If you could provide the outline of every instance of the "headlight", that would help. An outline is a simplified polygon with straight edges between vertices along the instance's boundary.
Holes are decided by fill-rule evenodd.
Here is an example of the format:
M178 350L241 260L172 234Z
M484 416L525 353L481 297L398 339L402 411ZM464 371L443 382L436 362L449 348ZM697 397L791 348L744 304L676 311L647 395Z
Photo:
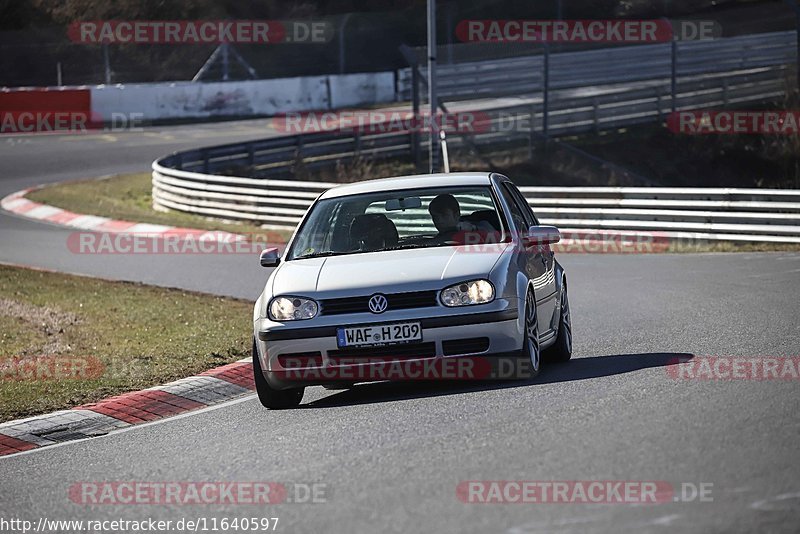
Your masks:
M318 309L317 303L313 300L299 297L276 297L271 302L268 309L270 319L276 321L286 321L311 319L317 315Z
M464 282L443 289L440 294L440 298L443 305L450 307L462 306L480 304L491 302L494 298L494 287L488 280L475 280L474 281Z

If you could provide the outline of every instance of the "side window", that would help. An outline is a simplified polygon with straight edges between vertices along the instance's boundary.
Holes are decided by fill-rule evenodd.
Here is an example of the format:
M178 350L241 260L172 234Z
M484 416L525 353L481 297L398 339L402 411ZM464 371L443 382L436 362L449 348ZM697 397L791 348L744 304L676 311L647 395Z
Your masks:
M511 193L518 202L528 225L539 225L538 221L524 196L514 184L506 182L504 186L508 187Z
M517 232L520 232L527 228L526 222L522 212L508 189L504 186L500 187L500 192L505 202L509 208L513 224Z

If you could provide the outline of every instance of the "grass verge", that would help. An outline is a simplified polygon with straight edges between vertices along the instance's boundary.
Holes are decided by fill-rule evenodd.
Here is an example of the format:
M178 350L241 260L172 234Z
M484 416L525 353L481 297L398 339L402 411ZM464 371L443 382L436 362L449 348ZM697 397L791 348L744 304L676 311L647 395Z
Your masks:
M26 195L30 200L47 204L77 213L96 215L115 219L173 226L241 233L267 234L257 225L244 222L227 222L206 217L173 211L165 212L156 211L152 207L152 186L150 173L135 173L102 178L63 183L45 187ZM270 230L268 235L280 237L285 241L290 237L291 231Z
M249 355L252 303L240 300L124 282L114 282L0 265L0 422L92 402L122 392L147 388L241 359Z

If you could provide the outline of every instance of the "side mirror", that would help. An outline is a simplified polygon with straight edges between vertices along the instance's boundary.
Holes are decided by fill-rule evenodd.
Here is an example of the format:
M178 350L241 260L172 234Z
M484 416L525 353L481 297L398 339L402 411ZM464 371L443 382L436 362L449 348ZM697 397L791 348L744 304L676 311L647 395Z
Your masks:
M528 246L544 245L557 243L560 241L561 237L560 231L555 226L530 226L522 239L523 244L527 247Z
M280 255L278 249L273 247L274 248L268 248L264 250L260 253L260 263L262 267L275 267L279 264L280 260Z

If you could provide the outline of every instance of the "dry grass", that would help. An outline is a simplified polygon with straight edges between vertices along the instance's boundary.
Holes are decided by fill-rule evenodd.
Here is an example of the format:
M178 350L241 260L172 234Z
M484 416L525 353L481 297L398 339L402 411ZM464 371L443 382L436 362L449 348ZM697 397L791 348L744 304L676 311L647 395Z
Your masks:
M152 192L151 175L147 173L137 173L104 178L64 183L42 188L28 195L29 199L58 207L78 213L95 215L130 221L239 233L267 234L260 226L245 222L229 222L175 211L163 212L154 210L152 206ZM292 232L277 230L268 232L285 241Z
M113 282L5 266L0 267L0 421L71 407L123 392L145 388L190 375L246 357L250 349L252 304L246 301L131 283Z

